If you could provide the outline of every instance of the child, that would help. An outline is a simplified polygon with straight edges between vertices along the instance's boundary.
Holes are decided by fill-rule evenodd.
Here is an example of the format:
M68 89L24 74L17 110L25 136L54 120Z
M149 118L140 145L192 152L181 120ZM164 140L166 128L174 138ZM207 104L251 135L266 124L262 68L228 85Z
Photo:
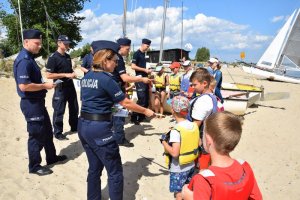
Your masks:
M133 94L133 90L135 86L133 83L130 83L126 82L125 85L125 89L127 97L127 98L131 99Z
M240 139L242 131L242 124L240 118L229 112L225 111L212 114L204 121L204 138L203 142L205 150L210 153L212 162L210 167L206 170L202 170L199 174L195 175L189 185L185 185L183 189L184 199L186 200L193 199L197 200L220 199L224 200L227 199L236 199L240 200L253 199L262 199L262 195L257 184L252 170L249 164L242 160L236 160L230 157L229 153L234 150Z
M189 121L185 119L188 111L189 103L188 98L181 96L175 96L172 101L172 113L177 123L174 128L170 132L169 139L166 135L162 135L161 142L164 147L166 156L166 161L170 171L170 192L174 192L175 199L182 199L181 192L183 185L189 182L194 172L194 159L198 157L199 134L199 130L197 124Z
M190 82L192 82L191 86L194 88L196 93L201 94L195 98L191 101L191 106L189 111L188 118L191 121L196 122L200 130L200 137L202 140L203 132L203 123L206 118L210 115L218 110L217 107L217 99L215 95L213 94L209 88L211 77L210 73L204 68L200 68L191 75ZM204 169L208 167L210 160L209 154L206 153L202 147L202 152L200 156L199 163L199 165L200 169Z
M180 67L181 66L179 62L173 62L170 67L170 68L172 72L169 78L170 95L170 99L174 98L173 97L178 95L180 91L181 78L180 74L178 74Z
M154 109L156 113L160 113L161 114L159 118L161 118L163 115L164 108L163 107L164 102L166 98L166 88L169 84L168 81L168 77L164 72L164 68L162 65L158 65L155 70L157 73L154 78L154 80L156 91L154 98Z

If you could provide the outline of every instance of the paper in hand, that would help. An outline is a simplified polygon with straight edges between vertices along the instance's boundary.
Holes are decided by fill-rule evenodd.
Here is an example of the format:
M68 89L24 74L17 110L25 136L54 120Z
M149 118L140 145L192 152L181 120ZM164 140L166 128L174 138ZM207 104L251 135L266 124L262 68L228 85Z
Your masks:
M63 81L59 79L58 79L53 83L57 85L58 84L62 83Z

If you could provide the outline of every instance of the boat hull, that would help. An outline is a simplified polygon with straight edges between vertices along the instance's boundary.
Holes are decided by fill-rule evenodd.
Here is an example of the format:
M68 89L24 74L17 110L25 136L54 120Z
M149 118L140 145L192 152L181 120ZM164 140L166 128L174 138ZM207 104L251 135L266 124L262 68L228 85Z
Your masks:
M255 102L259 101L261 96L261 92L251 92L247 91L245 92L241 91L221 90L224 102L223 104L224 108L224 110L231 112L237 115L244 115L248 107L252 106Z
M292 83L300 84L300 79L286 76L277 74L276 73L267 71L253 67L251 67L243 66L243 70L247 73L248 73L260 76L261 77L263 77L267 79L279 81L285 82Z

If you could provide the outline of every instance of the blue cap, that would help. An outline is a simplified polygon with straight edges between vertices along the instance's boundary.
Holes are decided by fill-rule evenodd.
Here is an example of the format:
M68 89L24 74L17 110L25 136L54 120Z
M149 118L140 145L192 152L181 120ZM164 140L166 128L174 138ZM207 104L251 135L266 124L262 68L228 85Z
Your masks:
M68 36L64 35L59 35L58 40L56 41L60 41L64 43L64 44L68 44L72 43L69 38Z
M23 39L42 39L42 32L36 29L26 29L28 30L24 30L23 33Z
M105 40L99 40L97 41L93 41L91 45L93 49L94 53L94 55L97 51L105 49L109 49L115 52L115 53L119 53L118 52L120 48L120 45L114 42Z
M151 45L151 40L145 38L143 39L142 40L143 45L144 44Z
M119 38L117 41L118 44L124 46L130 46L131 44L131 40L127 38Z

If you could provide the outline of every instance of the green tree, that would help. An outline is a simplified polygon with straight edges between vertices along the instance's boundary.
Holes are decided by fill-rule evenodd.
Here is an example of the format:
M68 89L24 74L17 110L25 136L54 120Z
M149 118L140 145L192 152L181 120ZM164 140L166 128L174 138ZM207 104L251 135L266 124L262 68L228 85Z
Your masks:
M208 48L204 47L201 48L197 50L195 60L200 62L204 62L208 60L210 56L210 52Z
M90 48L91 46L88 42L87 44L83 46L83 47L76 50L73 50L70 54L71 58L79 57L83 58L86 54L90 53Z
M68 35L70 39L74 42L71 46L76 46L82 39L80 32L79 24L85 18L76 15L79 11L83 9L84 3L91 0L24 0L20 2L23 29L34 28L41 30L43 33L43 48L40 53L44 56L46 56L50 53L56 50L56 40L59 34ZM21 46L21 36L17 12L16 8L18 8L17 0L10 0L9 2L12 9L15 10L15 14L9 14L4 11L1 6L0 13L0 20L6 28L8 40L12 49L13 53L18 52ZM49 46L49 53L48 50L48 44Z

